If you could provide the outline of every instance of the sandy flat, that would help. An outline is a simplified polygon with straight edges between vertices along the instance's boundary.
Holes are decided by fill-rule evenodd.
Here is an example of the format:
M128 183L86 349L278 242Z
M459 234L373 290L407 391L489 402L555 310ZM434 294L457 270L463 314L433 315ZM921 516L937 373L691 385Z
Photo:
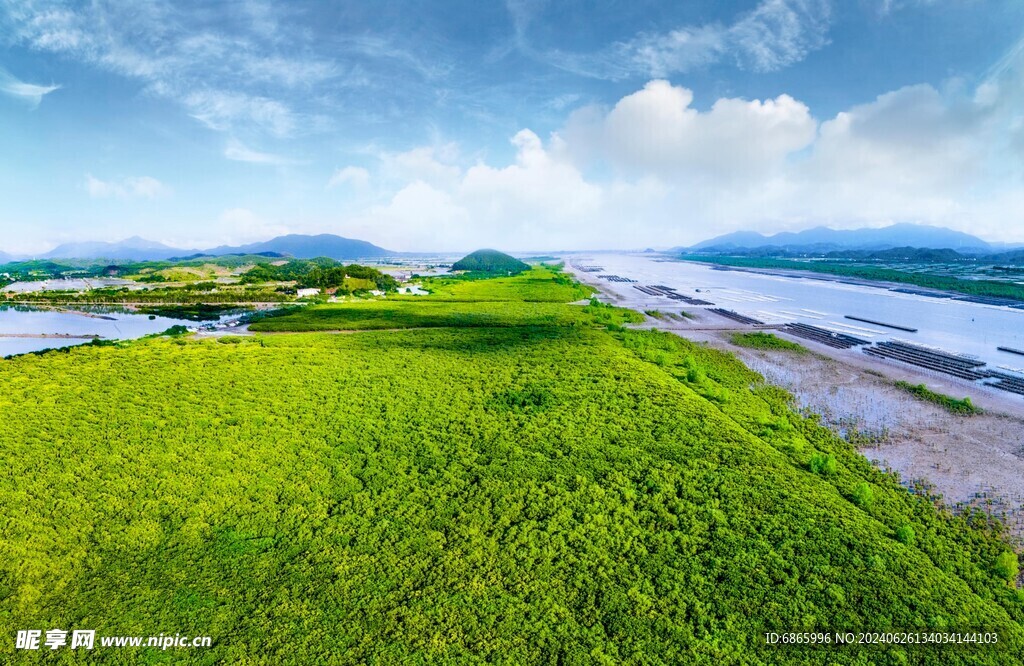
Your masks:
M709 330L713 315L699 316L699 312L691 328L670 324L673 333L734 353L747 365L774 384L792 392L801 406L823 415L825 422L838 432L854 429L875 441L859 448L866 457L899 473L904 481L920 480L930 484L948 505L967 504L979 507L1004 519L1011 533L1024 544L1024 398L976 384L948 378L909 366L870 357L857 350L838 350L773 331L812 350L806 355L741 348L728 341L733 332L752 330L741 325L730 330ZM968 396L986 412L971 416L958 415L913 396L894 386L896 380L927 384L930 389L956 397Z

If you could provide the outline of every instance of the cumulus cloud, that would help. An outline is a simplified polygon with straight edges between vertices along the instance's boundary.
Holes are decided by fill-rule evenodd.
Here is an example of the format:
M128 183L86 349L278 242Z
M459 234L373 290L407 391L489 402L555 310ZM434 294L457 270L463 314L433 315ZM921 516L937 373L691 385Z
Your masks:
M630 247L687 244L721 233L741 229L772 231L828 224L838 227L877 226L903 221L939 224L997 238L1024 240L1024 113L1019 102L1024 81L1017 61L975 87L915 85L892 91L824 119L816 119L805 104L785 94L766 100L720 98L704 111L695 108L691 90L656 79L607 108L591 106L578 110L546 141L526 128L511 138L516 158L507 166L481 162L460 166L436 160L428 147L406 152L402 160L382 157L379 170L394 174L396 161L420 164L386 201L352 217L350 221L371 236L398 248L445 249L493 244L512 249ZM424 175L443 166L446 176L429 181Z
M400 152L380 152L377 156L380 162L379 172L386 179L401 181L417 180L435 185L444 186L451 185L460 177L461 169L457 165L460 159L458 147L452 143L423 146Z
M168 196L173 192L170 188L156 179L148 176L134 177L128 177L117 180L104 181L95 177L90 174L86 174L85 187L91 198L106 198L129 199L137 198L154 199Z
M536 134L529 130L521 130L510 140L517 149L515 163L503 168L497 168L481 163L468 169L458 187L459 197L480 214L483 219L499 219L518 222L521 226L558 220L563 225L575 225L598 212L602 204L602 191L600 187L586 181L578 169L552 155Z
M27 83L19 79L2 67L0 67L0 92L25 102L32 108L38 107L44 96L59 89L61 85L52 85L46 86Z
M700 112L692 108L693 92L663 80L650 81L642 90L623 97L607 114L594 106L576 111L561 135L564 149L582 163L595 158L602 159L618 168L649 173L677 174L687 173L694 177L716 177L733 179L778 169L789 155L810 145L816 136L817 124L807 106L786 95L764 101L723 98L716 101L708 112Z
M488 242L512 249L540 248L546 243L579 244L580 238L596 234L616 234L615 229L605 224L607 211L614 206L600 185L588 182L575 166L561 158L532 131L523 129L510 140L516 151L514 163L496 167L480 161L464 169L445 164L446 176L433 183L417 178L401 187L383 203L372 207L345 223L374 238L387 233L394 244L424 249L472 248ZM431 147L405 155L423 156L434 152ZM438 166L427 161L425 172L429 174Z

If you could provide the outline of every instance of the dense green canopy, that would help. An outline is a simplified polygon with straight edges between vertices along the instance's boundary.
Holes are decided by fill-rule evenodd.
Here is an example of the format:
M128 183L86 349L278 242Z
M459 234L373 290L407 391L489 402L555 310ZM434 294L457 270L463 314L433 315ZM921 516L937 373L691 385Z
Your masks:
M619 323L640 317L609 306L435 299L431 295L374 306L343 304L304 309L302 317L271 319L277 332L359 322L350 328L406 328L333 333L285 333L213 339L159 338L0 361L0 630L2 663L39 663L40 654L13 649L16 629L96 629L99 635L210 634L213 648L167 650L96 648L88 663L405 664L1015 663L1024 644L1024 599L1012 585L1017 559L998 534L906 490L829 431L793 410L788 394L767 385L733 358L662 332L623 330ZM969 631L999 631L999 645L765 647L764 631ZM559 274L537 269L515 280L463 282L448 298L507 297L518 279L538 301L544 283L557 294L573 292ZM467 316L501 317L492 325L464 326Z
M514 275L522 272L530 268L527 264L509 255L493 249L481 249L467 255L452 265L452 270L463 271L479 272L499 275Z

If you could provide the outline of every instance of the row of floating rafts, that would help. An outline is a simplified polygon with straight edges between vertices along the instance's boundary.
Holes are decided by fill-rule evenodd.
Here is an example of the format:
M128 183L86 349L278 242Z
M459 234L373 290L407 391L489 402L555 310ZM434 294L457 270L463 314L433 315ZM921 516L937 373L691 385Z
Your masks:
M680 301L690 305L695 305L710 306L715 304L705 300L685 296L677 293L675 289L664 285L634 285L634 289L638 290L645 294L652 296L663 296L673 300Z
M989 380L985 385L1024 396L1024 375L986 368L984 362L975 358L902 342L883 342L864 350L868 354L897 360L955 377L972 381ZM1005 368L1015 373L1017 369Z
M873 347L865 348L864 352L873 356L892 359L966 380L976 380L988 378L988 372L979 369L986 364L981 361L902 342L892 341L877 342Z
M971 363L976 367L985 364L977 356L964 353L951 352L939 347L926 344L898 338L892 338L891 341L905 346L922 350L948 357L955 360Z
M678 294L672 294L667 297L674 300L681 301L689 305L704 306L712 306L714 303L701 299L686 296Z
M1004 372L985 368L986 363L973 356L949 352L939 348L895 339L890 341L876 342L872 347L869 341L800 323L790 323L785 326L785 331L793 335L818 342L837 349L844 349L864 345L863 352L872 356L906 363L958 378L971 381L992 380L985 385L1024 396L1024 370L1002 366Z
M869 345L869 341L850 335L836 332L810 325L793 322L785 325L785 331L795 336L814 341L836 349L847 349L861 345Z
M991 379L986 385L1006 391L1024 395L1024 370L1002 366L1008 373L985 368L985 362L972 355L949 352L940 348L895 338L889 341L876 342L873 346L870 341L818 327L795 322L784 325L785 332L838 349L847 349L857 346L864 346L863 352L872 356L899 361L959 378L972 381ZM850 316L845 317L850 319L916 333L916 329ZM762 323L727 310L711 310L742 323ZM1024 351L1006 347L997 347L1001 351L1024 355Z
M661 292L661 294L673 300L681 301L691 305L712 306L714 303L701 299L678 294L675 289L664 285L652 285L650 288Z
M985 385L1024 395L1024 377L988 369L981 369L986 363L973 356L949 352L939 348L897 339L874 343L854 336L796 322L786 324L784 329L787 333L839 349L847 349L858 346L864 346L864 353L877 357L900 361L959 378L972 381L988 379L996 380ZM696 305L715 305L709 302L681 295L673 288L662 285L634 285L635 289L652 296L662 296ZM764 325L763 321L724 308L711 308L710 311L736 322L749 325ZM847 315L844 318L909 332L917 332L918 329ZM982 297L964 297L956 299L993 304L1006 305L1005 299L986 299ZM936 295L931 293L912 289L892 289L897 292L924 295ZM615 275L598 276L615 282L637 282ZM1006 347L997 347L1001 351L1024 355L1024 351Z
M1008 366L999 366L1001 370L989 370L988 373L990 377L995 380L987 385L1024 396L1024 369L1015 368Z
M844 318L851 320L875 325L887 328L909 332L916 333L919 329L870 319L849 315L844 315Z
M738 313L737 312L721 308L712 308L708 310L721 316L740 323L751 325L763 325L764 322Z

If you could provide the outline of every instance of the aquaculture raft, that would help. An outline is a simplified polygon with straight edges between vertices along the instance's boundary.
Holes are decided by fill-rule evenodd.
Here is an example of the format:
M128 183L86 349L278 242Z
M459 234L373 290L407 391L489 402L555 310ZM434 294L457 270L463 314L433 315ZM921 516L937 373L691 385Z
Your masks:
M871 324L902 331L909 332L918 332L918 329L879 321L850 315L844 315L845 318L855 321Z
M738 313L733 311L720 308L713 308L709 310L719 315L737 322L750 325L762 325L764 322Z
M645 294L652 296L664 296L670 299L683 302L690 305L712 306L714 303L704 300L690 297L678 294L674 288L669 287L662 285L649 285L643 286L634 284L634 288Z
M784 331L799 337L817 342L836 349L847 349L861 345L869 345L869 341L847 334L838 333L825 329L801 323L790 323L785 325Z
M897 360L959 378L970 380L977 380L984 379L990 376L990 371L979 369L986 364L979 360L902 342L892 341L878 342L874 347L863 349L864 353L874 356Z
M1024 378L993 370L989 370L988 375L992 378L998 380L987 385L1020 395L1024 395Z

